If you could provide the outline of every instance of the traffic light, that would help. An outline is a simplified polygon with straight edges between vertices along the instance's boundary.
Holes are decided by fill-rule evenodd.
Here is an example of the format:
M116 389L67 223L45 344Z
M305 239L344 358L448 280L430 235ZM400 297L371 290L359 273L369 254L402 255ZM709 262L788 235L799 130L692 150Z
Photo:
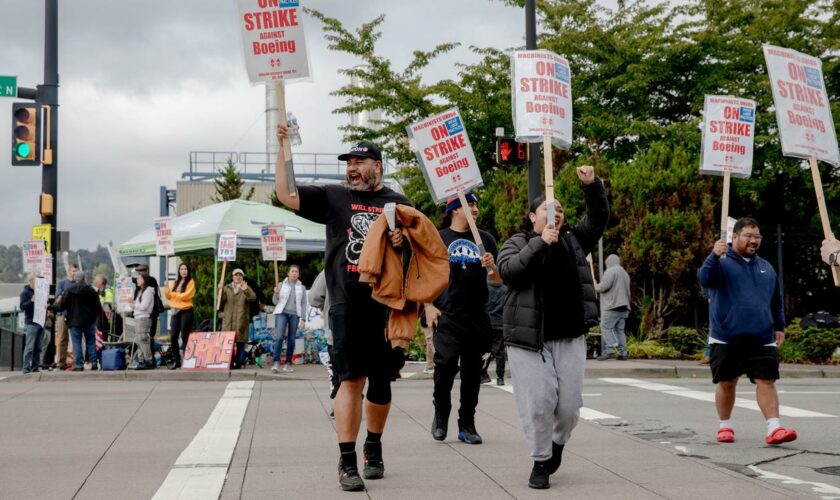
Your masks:
M504 166L526 163L529 159L529 144L516 142L515 139L507 137L501 137L497 139L497 148L496 155L498 164Z
M12 132L12 165L25 166L37 166L41 164L40 157L41 140L40 135L40 104L34 103L13 103Z

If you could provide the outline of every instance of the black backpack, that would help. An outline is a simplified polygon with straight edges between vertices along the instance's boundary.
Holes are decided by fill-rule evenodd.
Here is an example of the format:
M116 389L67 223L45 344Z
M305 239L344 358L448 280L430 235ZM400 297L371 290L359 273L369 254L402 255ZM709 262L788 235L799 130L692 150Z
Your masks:
M159 290L156 286L154 289L154 303L153 307L152 314L155 317L161 314L164 310L164 306Z

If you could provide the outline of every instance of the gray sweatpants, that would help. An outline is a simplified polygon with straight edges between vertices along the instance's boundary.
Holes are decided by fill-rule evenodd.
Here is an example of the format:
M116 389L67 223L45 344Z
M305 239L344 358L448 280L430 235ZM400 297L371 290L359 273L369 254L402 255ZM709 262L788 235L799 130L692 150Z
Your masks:
M582 392L586 353L586 346L584 336L574 338L549 341L544 344L542 353L511 346L507 347L515 398L532 457L536 461L548 460L552 454L552 442L565 445L578 421L580 409L583 405Z

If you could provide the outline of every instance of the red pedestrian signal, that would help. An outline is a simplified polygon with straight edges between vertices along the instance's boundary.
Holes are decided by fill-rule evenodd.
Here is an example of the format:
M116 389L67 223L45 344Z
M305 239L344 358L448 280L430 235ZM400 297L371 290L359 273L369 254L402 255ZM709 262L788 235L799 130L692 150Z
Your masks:
M40 105L35 103L13 103L12 132L12 165L29 166L36 166L41 164L40 157Z
M517 142L512 138L503 137L497 139L497 148L496 155L498 164L503 166L521 164L526 163L529 159L529 148L527 143L521 143Z

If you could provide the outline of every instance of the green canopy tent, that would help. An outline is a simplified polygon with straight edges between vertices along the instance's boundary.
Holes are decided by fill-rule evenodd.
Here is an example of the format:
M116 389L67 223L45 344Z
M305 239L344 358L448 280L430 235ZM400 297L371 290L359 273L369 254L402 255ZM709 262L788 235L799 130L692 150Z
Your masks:
M197 254L216 255L219 234L225 231L237 231L237 250L261 250L260 227L266 224L286 224L285 232L288 251L321 252L325 250L326 239L324 226L304 219L287 210L266 204L238 199L215 204L172 219L172 227L175 255ZM120 245L118 253L121 258L156 256L156 235L150 220L149 228ZM214 281L218 282L218 260L214 258ZM216 288L214 285L214 305L218 300ZM214 307L213 323L216 324L216 312Z

